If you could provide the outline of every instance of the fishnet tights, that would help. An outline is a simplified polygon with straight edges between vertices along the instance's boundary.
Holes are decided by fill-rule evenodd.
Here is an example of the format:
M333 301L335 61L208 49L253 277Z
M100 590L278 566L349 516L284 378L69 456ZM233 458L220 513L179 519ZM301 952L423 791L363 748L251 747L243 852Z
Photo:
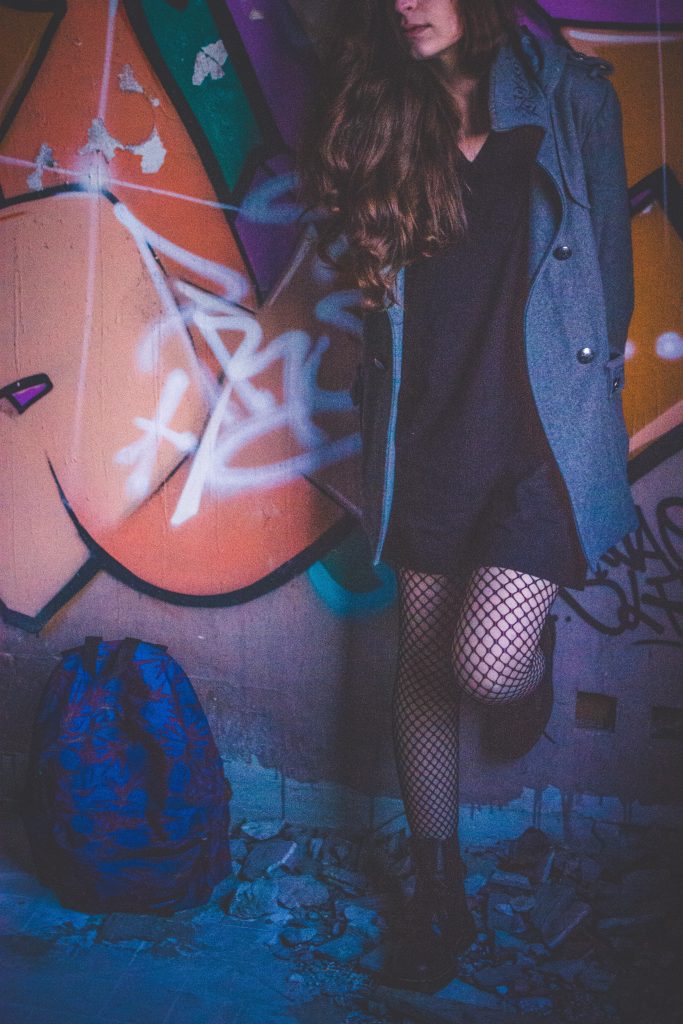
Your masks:
M398 774L411 833L425 837L448 838L457 831L459 778L459 711L462 692L487 705L498 705L524 699L531 694L544 674L544 655L537 645L545 619L559 587L545 580L504 568L483 567L475 571L465 583L447 576L431 575L403 569L399 573L399 639L398 672L393 701L393 732Z

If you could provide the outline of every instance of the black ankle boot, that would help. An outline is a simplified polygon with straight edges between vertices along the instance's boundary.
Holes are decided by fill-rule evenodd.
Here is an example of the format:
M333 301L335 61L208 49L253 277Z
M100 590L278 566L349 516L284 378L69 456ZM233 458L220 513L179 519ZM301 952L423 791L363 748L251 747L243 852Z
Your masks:
M432 993L445 986L457 974L457 956L470 946L476 935L476 928L467 904L464 889L464 871L456 836L443 840L412 836L411 841L412 858L416 874L416 891L404 910L400 938L382 975L382 981L392 986Z
M548 614L542 630L539 645L545 656L545 667L542 679L529 697L500 707L487 708L484 731L484 748L489 759L495 761L510 761L521 757L533 748L544 732L552 711L554 698L552 680L553 656L556 638L556 616Z

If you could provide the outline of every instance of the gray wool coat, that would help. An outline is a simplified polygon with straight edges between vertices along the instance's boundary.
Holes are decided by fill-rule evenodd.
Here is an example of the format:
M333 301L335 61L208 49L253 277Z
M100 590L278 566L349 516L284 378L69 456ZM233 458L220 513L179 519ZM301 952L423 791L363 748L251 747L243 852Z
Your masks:
M578 534L591 569L603 553L638 525L627 477L628 438L620 400L624 381L624 351L633 305L633 273L630 221L619 102L609 79L610 65L524 31L521 41L535 75L531 75L509 45L500 48L490 75L489 107L492 131L505 131L521 125L539 126L543 133L532 174L529 238L529 291L524 318L524 341L531 389L549 445L566 485ZM402 366L404 271L398 274L395 302L385 310L368 313L364 321L363 354L355 393L361 405L363 509L362 520L377 564L381 557L391 511L395 470L395 435Z

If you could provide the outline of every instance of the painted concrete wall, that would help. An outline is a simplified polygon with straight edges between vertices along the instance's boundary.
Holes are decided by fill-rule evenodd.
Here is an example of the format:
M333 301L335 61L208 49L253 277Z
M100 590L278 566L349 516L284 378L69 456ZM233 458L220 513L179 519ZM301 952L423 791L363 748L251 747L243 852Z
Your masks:
M236 792L236 811L329 821L380 822L399 812L388 716L394 667L395 613L391 573L373 573L351 515L358 502L358 428L347 390L358 357L358 323L352 299L315 260L293 191L293 154L309 94L317 42L329 23L331 4L300 0L120 0L0 5L0 304L0 473L0 779L7 798L18 790L39 691L59 652L90 634L140 636L167 644L187 669L203 699ZM677 819L683 803L683 499L681 495L683 380L683 204L682 113L683 12L680 3L547 4L577 48L612 60L623 109L636 258L637 302L629 339L625 410L632 441L631 473L642 527L607 556L585 592L564 592L555 609L560 614L552 736L521 761L500 770L481 761L476 710L464 716L463 795L474 832L584 816Z

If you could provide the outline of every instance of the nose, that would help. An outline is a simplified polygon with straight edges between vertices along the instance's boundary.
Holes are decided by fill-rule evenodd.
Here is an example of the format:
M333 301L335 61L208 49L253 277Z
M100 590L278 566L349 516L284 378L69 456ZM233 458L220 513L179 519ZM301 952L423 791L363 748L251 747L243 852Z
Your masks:
M417 0L395 0L394 7L396 12L399 14L412 10L415 8Z

